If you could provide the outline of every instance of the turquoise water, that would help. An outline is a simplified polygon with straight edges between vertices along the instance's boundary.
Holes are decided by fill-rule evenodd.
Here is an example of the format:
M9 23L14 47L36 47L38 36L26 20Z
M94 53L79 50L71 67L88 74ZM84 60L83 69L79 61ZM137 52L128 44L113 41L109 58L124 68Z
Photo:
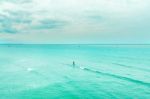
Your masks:
M150 45L0 45L0 99L150 99ZM73 66L73 60L76 63Z

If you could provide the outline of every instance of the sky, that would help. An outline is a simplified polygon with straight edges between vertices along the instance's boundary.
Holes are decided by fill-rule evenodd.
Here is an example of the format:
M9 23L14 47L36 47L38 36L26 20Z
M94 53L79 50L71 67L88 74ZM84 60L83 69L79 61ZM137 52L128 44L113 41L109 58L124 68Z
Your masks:
M32 43L41 44L117 44L150 44L150 0L0 0L0 43L21 43L26 44L24 43L34 44Z

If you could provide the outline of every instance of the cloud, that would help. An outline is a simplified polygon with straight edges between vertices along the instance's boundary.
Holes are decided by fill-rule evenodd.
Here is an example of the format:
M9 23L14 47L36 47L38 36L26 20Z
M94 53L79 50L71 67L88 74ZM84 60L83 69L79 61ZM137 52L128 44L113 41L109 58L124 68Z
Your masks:
M31 18L28 18L28 14L26 12L22 12L18 11L17 12L13 11L7 11L6 9L4 14L0 14L0 33L17 33L24 30L21 29L24 29L24 26L29 24L33 21L32 20Z
M42 29L58 29L64 27L67 23L67 22L59 20L47 19L42 19L44 20L39 20L36 24L31 27L34 29L39 29L37 30Z
M150 1L146 0L43 0L45 1L37 0L1 0L0 3L1 10L0 11L0 39L15 40L18 42L32 41L37 42L62 42L63 40L67 42L94 42L98 43L105 42L113 42L116 38L120 38L117 42L129 42L133 43L134 41L145 42L149 41L147 37L150 36L149 32L150 32L149 26L150 14L148 13L150 8Z
M33 1L31 0L0 0L0 3L6 2L15 3L31 3Z

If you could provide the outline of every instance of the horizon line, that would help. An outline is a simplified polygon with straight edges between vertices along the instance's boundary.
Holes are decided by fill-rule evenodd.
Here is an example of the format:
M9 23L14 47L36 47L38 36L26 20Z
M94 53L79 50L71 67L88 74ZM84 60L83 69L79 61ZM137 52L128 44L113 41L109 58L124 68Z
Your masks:
M0 43L0 45L150 45L150 44L148 44L144 43L146 44L142 43L137 44L139 43L130 43L132 44L126 43L98 43L100 44L96 43L80 43L82 44L78 43L71 43L73 44L67 43Z

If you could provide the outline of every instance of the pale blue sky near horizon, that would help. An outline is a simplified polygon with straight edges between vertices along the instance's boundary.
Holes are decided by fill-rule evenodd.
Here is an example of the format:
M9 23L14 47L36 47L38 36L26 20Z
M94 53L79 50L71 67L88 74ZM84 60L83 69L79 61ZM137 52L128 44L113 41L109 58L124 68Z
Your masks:
M149 14L150 6L150 0L0 0L0 44L7 43L21 43L26 44L24 43L47 44L115 44L150 44L150 12Z

